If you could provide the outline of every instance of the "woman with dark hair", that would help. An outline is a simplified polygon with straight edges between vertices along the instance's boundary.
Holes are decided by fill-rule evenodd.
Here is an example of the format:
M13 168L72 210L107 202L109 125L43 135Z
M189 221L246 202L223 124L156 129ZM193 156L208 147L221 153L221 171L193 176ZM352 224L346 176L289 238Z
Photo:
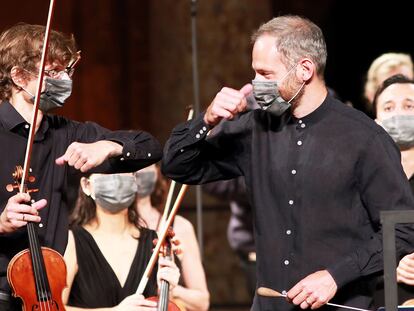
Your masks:
M180 248L182 252L178 255L177 264L180 268L182 279L179 284L171 292L172 299L179 305L189 311L201 311L208 310L209 306L209 293L200 254L199 248L193 226L188 220L181 216L177 215L174 220L173 229L176 237L180 242ZM168 190L168 181L161 175L159 167L154 164L136 172L135 174L137 185L137 189L136 210L140 216L142 225L150 229L158 231L162 228L161 220Z
M134 174L93 174L88 178L82 177L77 204L71 218L71 227L68 244L65 255L67 266L67 279L68 287L63 294L63 300L66 305L67 310L111 308L118 311L156 310L156 303L143 298L157 294L157 280L163 279L169 282L172 289L177 285L179 277L179 270L173 262L160 257L158 271L154 271L149 281L143 296L135 294L139 283L152 253L153 241L156 237L156 232L139 226L139 216L135 208L135 201L137 186Z

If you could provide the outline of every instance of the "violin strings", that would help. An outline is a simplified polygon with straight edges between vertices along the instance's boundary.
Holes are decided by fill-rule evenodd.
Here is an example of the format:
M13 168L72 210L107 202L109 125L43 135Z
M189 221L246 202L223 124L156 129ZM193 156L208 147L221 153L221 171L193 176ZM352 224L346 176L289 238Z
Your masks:
M37 296L41 298L41 293L38 293L42 291L41 290L42 284L41 286L40 281L38 278L38 269L39 271L38 264L38 260L36 255L34 251L31 251L32 265L33 266L34 278L36 286ZM29 240L29 244L32 246L31 249L34 249L34 245L35 243L33 235L32 224L28 222L27 227L28 234ZM40 305L40 309L43 310L41 303Z
M46 271L43 269L41 249L37 237L33 223L28 223L29 240L32 244L32 249L34 253L32 254L34 263L35 277L36 283L38 286L38 296L40 297L39 301L41 310L51 310L50 297L47 284L47 278ZM42 299L46 297L46 300Z

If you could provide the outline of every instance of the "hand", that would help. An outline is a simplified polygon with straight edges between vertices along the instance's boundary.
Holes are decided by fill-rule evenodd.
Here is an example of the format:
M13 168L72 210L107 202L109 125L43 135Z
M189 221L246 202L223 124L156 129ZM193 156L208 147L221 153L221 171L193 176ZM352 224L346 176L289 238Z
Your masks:
M397 282L399 282L404 283L410 285L414 285L414 253L412 253L405 256L401 259L397 268Z
M75 142L70 145L67 149L64 155L56 159L56 164L61 165L67 164L82 172L86 172L91 169L99 165L104 162L107 158L116 156L122 154L122 146L117 143L110 141L103 140L93 143L83 143Z
M168 282L170 286L170 290L172 290L177 286L180 276L180 272L178 268L174 262L165 258L160 256L158 260L158 268L157 279L159 289L161 280L164 280Z
M145 299L143 295L134 294L127 297L118 305L114 307L114 311L157 311L157 302Z
M225 119L230 120L234 118L234 116L246 110L247 106L246 96L252 92L252 84L245 84L239 91L237 90L226 87L223 87L220 92L218 92L209 107L208 107L204 117L204 122L212 126L214 126L219 123L221 119Z
M309 275L303 279L292 288L288 291L287 295L288 299L292 301L296 305L300 305L301 308L304 309L311 307L311 309L316 309L327 303L335 294L337 290L337 286L334 279L328 271L322 270Z
M24 203L30 202L30 195L26 193L19 193L11 197L10 197L3 211L0 216L0 233L8 233L16 231L19 228L25 226L29 222L39 222L42 220L38 215L38 211L47 205L47 201L44 199L37 201L30 205Z

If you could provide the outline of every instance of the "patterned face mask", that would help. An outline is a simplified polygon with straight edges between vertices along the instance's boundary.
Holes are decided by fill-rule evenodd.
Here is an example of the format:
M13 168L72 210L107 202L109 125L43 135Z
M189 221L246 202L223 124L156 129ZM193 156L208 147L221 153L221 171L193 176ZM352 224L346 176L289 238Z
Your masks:
M135 201L137 190L137 184L134 176L114 174L104 175L96 176L93 180L94 190L94 194L92 197L98 205L112 213L116 213L129 207Z

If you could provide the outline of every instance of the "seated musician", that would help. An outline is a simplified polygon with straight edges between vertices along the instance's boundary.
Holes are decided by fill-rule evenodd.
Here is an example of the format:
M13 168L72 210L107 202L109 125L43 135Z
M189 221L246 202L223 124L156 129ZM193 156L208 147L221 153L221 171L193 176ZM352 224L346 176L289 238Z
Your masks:
M173 228L175 235L180 242L180 248L182 251L175 260L180 269L182 277L179 283L172 292L172 297L174 302L185 308L186 311L203 311L208 310L210 301L205 274L201 259L199 247L193 226L190 221L179 215L174 217ZM142 221L143 226L159 232L161 224L162 213L165 205L167 189L167 181L161 174L160 169L155 165L151 165L135 173L137 181L137 192L136 207Z
M153 241L156 237L156 232L139 226L139 216L134 205L137 187L134 174L93 174L88 178L82 177L77 204L71 218L71 229L67 248L64 256L68 271L67 277L68 287L63 293L63 301L66 305L66 310L111 308L122 311L133 310L156 310L157 303L143 298L157 295L157 277L158 282L162 279L168 281L171 291L177 285L180 273L176 265L172 261L159 257L159 270L153 272L144 292L144 296L135 294L152 253Z

